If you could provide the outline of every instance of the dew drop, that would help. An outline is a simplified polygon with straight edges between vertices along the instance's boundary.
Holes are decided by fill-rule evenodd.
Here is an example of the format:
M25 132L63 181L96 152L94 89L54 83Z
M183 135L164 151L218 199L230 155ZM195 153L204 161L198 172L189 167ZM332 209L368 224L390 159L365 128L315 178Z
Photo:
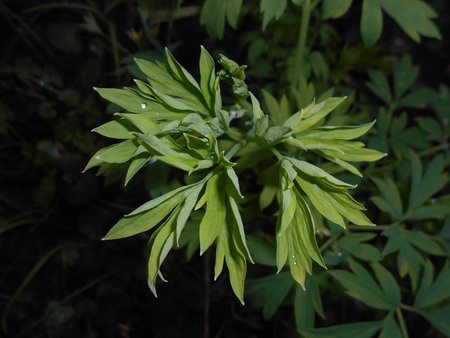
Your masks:
M148 106L147 105L146 103L141 103L140 107L142 108L140 109L144 109Z

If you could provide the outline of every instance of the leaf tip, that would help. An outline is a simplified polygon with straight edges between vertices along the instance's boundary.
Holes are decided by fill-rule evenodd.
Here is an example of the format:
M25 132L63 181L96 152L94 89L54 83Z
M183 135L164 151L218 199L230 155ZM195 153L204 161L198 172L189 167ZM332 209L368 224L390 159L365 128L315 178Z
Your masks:
M155 284L149 282L148 285L150 289L150 290L156 299L157 298L158 298L157 292L156 291Z

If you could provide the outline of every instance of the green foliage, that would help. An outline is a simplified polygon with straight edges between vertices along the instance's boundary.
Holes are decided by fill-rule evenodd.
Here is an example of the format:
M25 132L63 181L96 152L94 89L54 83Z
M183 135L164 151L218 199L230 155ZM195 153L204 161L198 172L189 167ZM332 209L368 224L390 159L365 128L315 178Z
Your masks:
M251 108L241 95L234 105L242 110L242 119L249 119L244 130L232 129L234 134L244 135L229 148L227 153L219 145L222 138L232 138L228 133L233 112L222 106L219 82L222 77L235 88L237 81L244 81L243 68L222 55L220 61L224 68L218 78L211 55L202 47L199 65L201 86L175 59L166 48L167 64L136 60L142 72L148 76L148 84L136 79L137 89L96 89L102 97L120 106L129 113L120 113L115 125L103 126L93 130L114 139L125 138L124 132L128 130L126 140L97 151L85 168L123 164L128 166L126 181L137 172L136 168L152 161L159 161L192 174L197 171L204 177L198 181L176 189L146 203L118 222L103 239L125 238L157 227L150 238L148 246L148 284L156 296L155 284L158 275L163 279L160 268L169 251L178 245L184 227L192 211L207 206L199 224L200 255L204 253L212 244L216 244L215 280L220 275L225 260L228 267L230 282L236 296L243 302L244 284L248 261L252 261L246 242L243 221L237 202L243 198L239 186L239 179L232 167L240 163L229 162L236 155L245 161L245 155L235 154L250 147L253 151L266 150L272 153L275 161L273 165L279 173L278 199L280 206L276 232L277 246L277 269L281 272L287 261L293 278L304 288L306 273L312 274L313 261L325 268L315 236L316 225L310 208L315 208L327 219L345 228L344 218L357 225L373 225L362 212L365 208L348 194L348 190L355 187L336 178L317 166L297 158L302 158L301 152L311 151L350 167L348 162L373 161L383 157L381 153L365 148L363 143L350 141L368 132L373 123L359 127L320 127L324 118L343 102L344 98L329 98L317 104L313 102L278 125L265 114L255 96L250 92ZM299 153L295 157L288 155L293 151Z
M450 196L448 190L450 95L445 79L449 44L440 38L447 29L445 0L326 0L128 1L61 3L4 0L0 5L4 32L0 88L0 167L2 186L0 193L1 307L2 333L22 337L139 336L226 336L377 337L450 336L449 315ZM204 44L211 53L201 46L199 59L195 47Z
M424 0L363 0L360 26L361 36L365 45L370 46L378 42L383 30L383 12L390 16L411 39L418 43L422 40L420 36L440 39L441 35L433 20L437 17L437 13ZM225 25L225 18L229 25L235 29L237 29L238 17L242 7L242 0L229 0L225 1L207 0L202 8L201 22L205 25L210 34L219 38L223 38ZM288 4L288 0L260 0L260 11L262 15L262 29L264 30L271 21L280 19L285 12ZM331 19L338 19L347 13L353 2L352 0L323 0L321 14L324 20ZM301 0L291 0L295 5L302 6L315 6L321 1Z

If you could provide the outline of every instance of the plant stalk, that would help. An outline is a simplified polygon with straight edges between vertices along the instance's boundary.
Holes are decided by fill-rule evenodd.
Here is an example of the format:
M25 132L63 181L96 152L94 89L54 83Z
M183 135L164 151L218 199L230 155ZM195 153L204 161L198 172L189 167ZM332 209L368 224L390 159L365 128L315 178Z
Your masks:
M234 144L225 155L225 158L229 160L239 152L248 142L248 137L254 132L253 129L251 129L243 136L241 140Z
M300 81L301 76L302 78L302 66L304 54L306 46L306 40L310 17L311 11L311 0L305 0L302 10L302 15L299 34L298 38L295 61L294 65L292 83L294 87L298 88Z
M399 322L403 337L405 338L409 338L409 336L405 323L402 312L399 306L396 310L396 314Z

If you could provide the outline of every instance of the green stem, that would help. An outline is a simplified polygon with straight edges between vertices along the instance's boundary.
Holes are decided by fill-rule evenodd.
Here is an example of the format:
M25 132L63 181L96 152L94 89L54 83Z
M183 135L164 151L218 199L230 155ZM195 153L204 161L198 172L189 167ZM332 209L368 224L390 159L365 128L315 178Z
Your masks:
M409 338L409 336L405 323L402 312L400 308L400 307L396 309L396 311L397 317L399 322L403 337L405 338Z
M338 239L334 237L332 237L328 239L320 248L320 252L322 253L329 247Z
M416 313L420 313L421 312L417 309L411 306L403 304L400 304L400 308L410 312Z
M296 87L298 87L300 80L302 76L302 72L301 70L303 61L304 53L306 46L306 40L310 17L311 11L311 0L305 0L303 5L301 22L297 45L296 54L293 72L292 84Z
M228 160L230 161L232 157L242 149L248 142L248 137L253 133L253 129L251 129L243 136L241 140L234 144L230 150L226 153L224 157ZM222 170L223 166L223 164L218 164L213 170L202 179L199 181L192 184L202 184L208 181L209 179Z
M231 160L231 158L237 154L248 142L248 138L255 132L253 131L255 130L251 129L243 136L241 140L234 144L225 155L225 157L227 160Z
M270 147L270 149L272 152L277 158L277 159L281 161L284 157L278 150L273 147Z
M371 231L383 231L390 228L392 226L385 226L379 225L381 226L375 225L377 226L348 226L347 228L350 230L354 230Z
M444 143L439 145L438 145L423 151L417 153L418 158L419 157L422 157L433 154L442 150L447 150L449 149L449 145L448 143Z

